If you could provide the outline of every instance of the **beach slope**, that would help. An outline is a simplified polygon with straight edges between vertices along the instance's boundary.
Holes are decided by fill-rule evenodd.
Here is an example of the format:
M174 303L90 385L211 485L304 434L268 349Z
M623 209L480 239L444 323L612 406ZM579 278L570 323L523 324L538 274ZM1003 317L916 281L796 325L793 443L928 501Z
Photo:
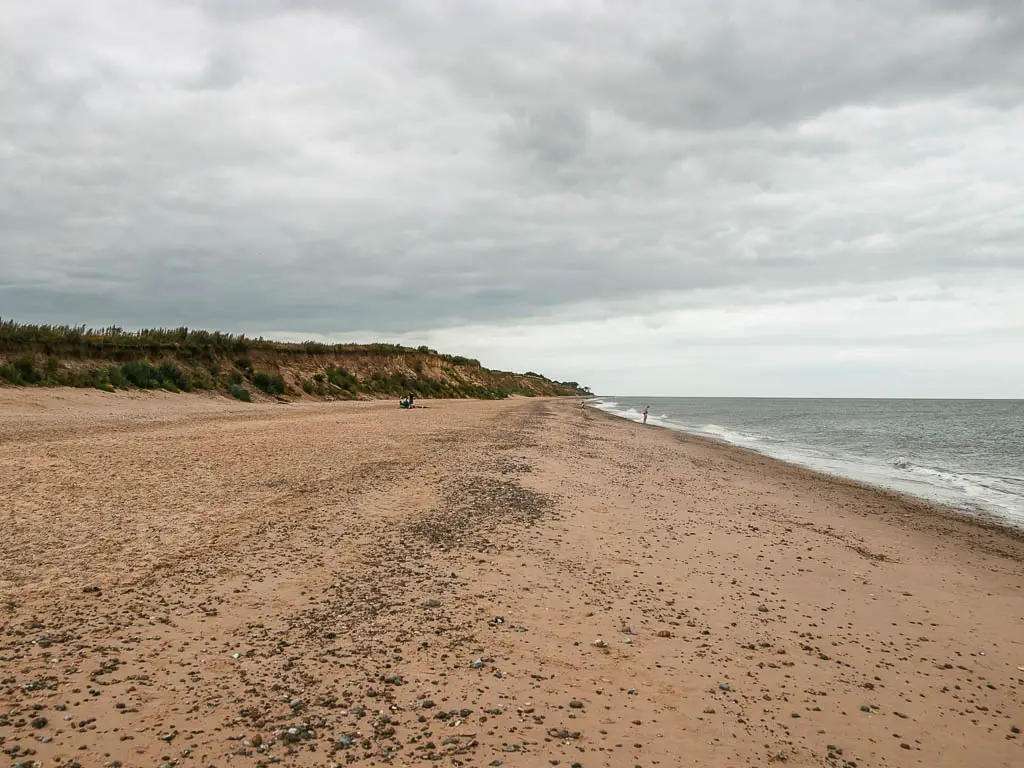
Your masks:
M799 469L735 448L615 419L566 400L448 401L405 412L391 403L240 404L219 397L0 389L0 747L11 765L279 765L732 766L1020 766L1024 759L1024 544L1012 533L968 522L933 506Z

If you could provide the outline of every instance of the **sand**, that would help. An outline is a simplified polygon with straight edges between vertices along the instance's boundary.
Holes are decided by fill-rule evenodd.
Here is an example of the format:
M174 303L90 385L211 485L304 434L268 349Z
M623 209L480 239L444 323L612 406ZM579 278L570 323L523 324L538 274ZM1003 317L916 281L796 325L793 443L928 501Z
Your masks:
M1024 766L1024 654L1024 547L1019 536L969 522L930 505L791 467L742 450L624 421L560 400L430 402L425 410L401 411L394 403L246 404L199 396L0 389L0 747L9 765L150 766L500 765L511 766Z

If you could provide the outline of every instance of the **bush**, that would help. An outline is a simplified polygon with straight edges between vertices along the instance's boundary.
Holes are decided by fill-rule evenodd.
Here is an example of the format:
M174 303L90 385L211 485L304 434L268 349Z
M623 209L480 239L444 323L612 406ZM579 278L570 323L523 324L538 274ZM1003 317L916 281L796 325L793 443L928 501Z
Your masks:
M237 370L233 370L229 375L229 384L233 386L240 386L244 380L242 374Z
M121 371L125 379L131 384L140 389L154 389L160 387L161 383L158 369L147 362L141 361L132 361L121 366Z
M44 380L42 373L36 370L34 366L34 359L27 357L14 361L13 366L17 371L23 383L31 385L40 383Z
M302 385L301 386L304 393L308 395L313 395L315 392L315 388L314 384L312 380L307 379L302 381Z
M21 378L20 374L14 366L9 364L2 364L0 367L0 379L14 385L20 385L24 383Z
M253 366L251 360L247 358L242 358L235 361L235 366L240 369L247 372L251 373Z
M166 362L159 365L158 372L162 387L173 390L175 389L188 392L192 389L191 382L189 376L177 366L171 363Z
M236 399L245 402L251 402L251 396L249 390L241 386L231 386L229 389L229 394Z
M188 374L172 363L166 362L156 367L145 361L132 361L122 365L120 371L124 380L141 389L156 389L161 388L176 391L191 391L192 387Z
M254 385L265 393L273 395L283 394L285 391L285 383L283 379L280 375L273 375L263 372L258 372L253 375L252 381Z
M47 384L55 384L59 383L59 359L54 356L48 356L44 364L44 378Z
M122 371L122 369L116 366L109 366L107 370L107 379L114 388L125 388L127 384L127 381Z
M349 390L353 390L357 388L358 382L355 376L344 368L332 368L327 370L327 379L329 383L342 389ZM382 378L382 374L378 373L373 374L373 378Z
M216 380L219 377L221 370L220 366L218 364L214 364L209 367L209 372L212 378Z

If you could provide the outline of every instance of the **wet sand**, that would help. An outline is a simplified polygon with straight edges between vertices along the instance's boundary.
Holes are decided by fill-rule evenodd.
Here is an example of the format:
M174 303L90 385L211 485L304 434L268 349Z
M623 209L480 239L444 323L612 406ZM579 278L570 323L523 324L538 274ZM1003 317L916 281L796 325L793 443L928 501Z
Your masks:
M568 401L434 402L411 412L383 403L252 405L198 396L0 389L0 736L1 764L84 766L441 765L570 766L1024 766L1024 642L1024 546L1019 536L973 524L930 505L802 470L735 448L613 419Z

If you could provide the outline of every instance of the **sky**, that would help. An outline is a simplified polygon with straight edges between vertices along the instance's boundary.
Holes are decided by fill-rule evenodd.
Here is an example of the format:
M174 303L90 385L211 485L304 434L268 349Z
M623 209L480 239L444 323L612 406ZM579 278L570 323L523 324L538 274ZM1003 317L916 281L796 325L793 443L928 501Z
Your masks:
M1019 0L548 0L0 0L0 317L26 322L210 328L290 340L395 341L476 357L492 368L536 371L619 395L949 397L1024 397L1024 3Z

